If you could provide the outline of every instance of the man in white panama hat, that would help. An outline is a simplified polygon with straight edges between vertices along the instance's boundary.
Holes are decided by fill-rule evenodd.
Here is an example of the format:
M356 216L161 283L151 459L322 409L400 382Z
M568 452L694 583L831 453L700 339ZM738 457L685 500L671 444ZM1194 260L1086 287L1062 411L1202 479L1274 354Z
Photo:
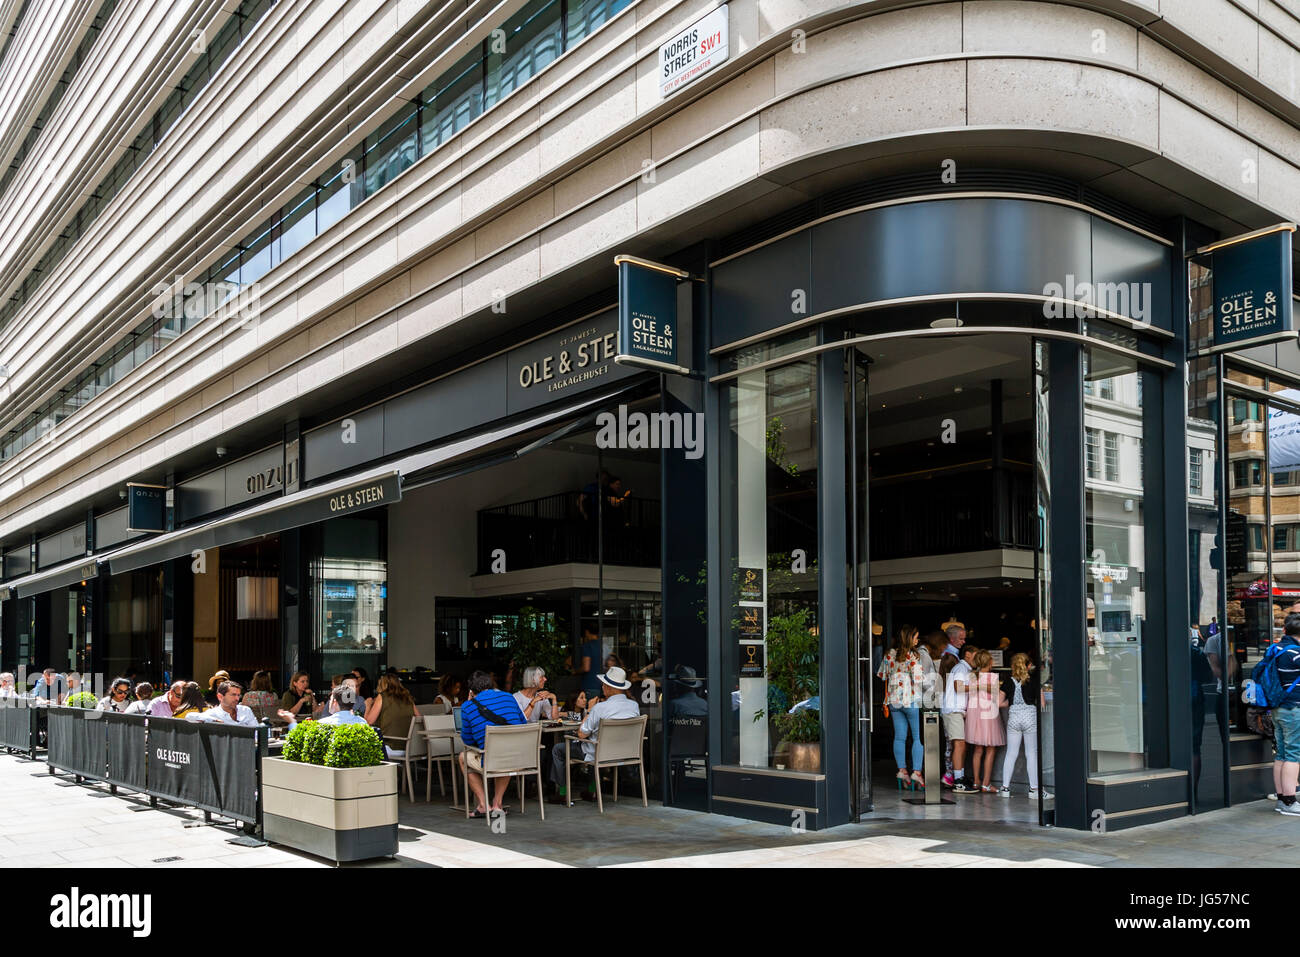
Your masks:
M619 667L610 667L607 672L597 676L605 696L591 706L578 732L579 742L559 742L553 747L551 777L557 788L557 796L551 800L555 803L568 804L569 798L565 792L565 769L566 753L576 757L580 747L584 762L594 761L595 748L599 726L602 720L640 717L640 706L625 693L631 688L631 682L627 680L625 670ZM594 788L582 794L585 800L595 800Z

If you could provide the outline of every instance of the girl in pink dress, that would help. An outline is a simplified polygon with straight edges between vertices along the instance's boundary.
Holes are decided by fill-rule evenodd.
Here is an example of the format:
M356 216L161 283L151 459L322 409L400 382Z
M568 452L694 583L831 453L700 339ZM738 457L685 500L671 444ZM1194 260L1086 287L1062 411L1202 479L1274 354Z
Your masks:
M994 760L994 750L1007 742L1001 716L1002 694L998 677L992 673L992 656L986 649L976 652L972 666L975 673L969 682L969 692L965 723L967 744L973 747L973 771L972 784L978 784L982 792L991 793L995 791L990 782ZM983 763L983 774L981 779L981 763Z

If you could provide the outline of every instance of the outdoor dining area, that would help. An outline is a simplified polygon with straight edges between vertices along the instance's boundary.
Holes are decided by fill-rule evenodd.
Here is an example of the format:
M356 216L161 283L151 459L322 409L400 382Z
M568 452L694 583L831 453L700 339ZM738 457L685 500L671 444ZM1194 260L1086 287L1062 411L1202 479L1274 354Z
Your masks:
M516 784L520 813L526 813L528 789L534 784L540 819L544 822L548 776L555 792L549 802L574 807L574 780L591 775L590 798L604 814L603 775L610 774L613 800L618 801L620 770L636 774L639 782L642 806L648 806L644 749L648 716L600 717L600 712L615 710L611 702L620 697L634 711L636 704L622 694L625 688L607 688L611 693L593 702L587 712L547 710L547 717L528 721L517 707L513 713L501 704L513 697L492 687L474 691L471 675L471 698L446 714L438 703L416 706L405 735L383 735L390 760L399 764L402 788L411 802L416 802L418 773L424 772L424 802L432 802L435 770L440 796L445 798L450 777L452 807L469 818L482 817L489 821L510 809L499 803L511 780ZM619 668L600 678L631 687ZM502 721L476 727L484 712ZM495 791L496 800L486 800L487 793ZM597 714L597 727L593 728L592 714ZM467 709L470 728L466 729Z

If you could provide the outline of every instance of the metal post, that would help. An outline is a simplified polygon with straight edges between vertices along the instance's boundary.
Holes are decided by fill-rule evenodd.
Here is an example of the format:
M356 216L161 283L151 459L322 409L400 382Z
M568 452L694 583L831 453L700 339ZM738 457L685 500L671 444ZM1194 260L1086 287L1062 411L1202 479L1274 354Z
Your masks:
M942 803L942 751L940 729L940 712L936 709L924 709L921 718L924 749L924 776L927 783L925 790L925 805L938 805Z

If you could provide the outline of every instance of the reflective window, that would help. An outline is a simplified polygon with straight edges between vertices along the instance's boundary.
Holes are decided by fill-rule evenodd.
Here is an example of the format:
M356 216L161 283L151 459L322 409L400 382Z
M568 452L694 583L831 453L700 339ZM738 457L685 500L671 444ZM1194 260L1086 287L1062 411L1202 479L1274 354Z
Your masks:
M1084 418L1087 432L1102 434L1104 487L1091 469L1084 484L1087 546L1085 565L1091 772L1100 773L1146 768L1151 747L1145 704L1144 679L1145 626L1147 622L1145 477L1140 445L1145 436L1144 411L1137 406L1137 379L1142 373L1130 359L1090 349L1089 374L1098 379L1110 379L1115 399L1101 408L1095 404L1099 398L1085 397Z
M726 567L731 568L727 617L731 624L726 683L732 691L725 760L747 766L816 771L820 769L820 645L817 565L818 545L817 522L818 458L815 363L806 361L742 374L730 388L725 473L730 528L724 540ZM806 556L804 562L790 562L794 554Z
M504 41L498 42L499 37L488 40L488 55L486 63L485 107L490 108L521 86L559 56L562 42L558 0L534 0L503 25Z

